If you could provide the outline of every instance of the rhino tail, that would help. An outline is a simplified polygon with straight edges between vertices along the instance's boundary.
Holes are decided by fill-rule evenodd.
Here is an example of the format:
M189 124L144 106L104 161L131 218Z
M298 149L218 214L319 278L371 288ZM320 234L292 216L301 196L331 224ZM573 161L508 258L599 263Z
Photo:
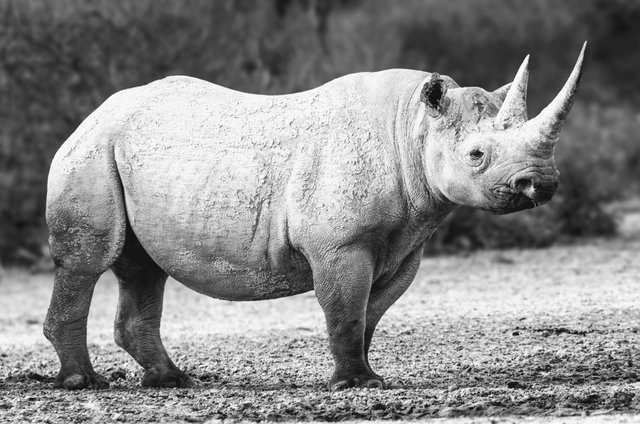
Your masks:
M56 155L51 165L48 182L46 216L49 233L50 250L56 267L82 273L99 274L108 269L119 257L123 249L126 231L126 216L122 186L115 163L113 144L105 134L96 134L96 123L90 116L65 143Z

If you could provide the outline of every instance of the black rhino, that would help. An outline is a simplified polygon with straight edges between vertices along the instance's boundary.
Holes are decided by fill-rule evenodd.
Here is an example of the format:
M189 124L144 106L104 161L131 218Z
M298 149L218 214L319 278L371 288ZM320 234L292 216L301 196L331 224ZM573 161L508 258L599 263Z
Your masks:
M272 96L246 94L184 76L166 78L147 85L118 92L91 114L59 149L52 163L48 180L47 213L51 252L56 266L53 293L43 332L55 347L62 366L54 384L70 389L107 388L109 383L92 368L86 342L86 322L95 282L110 267L119 280L120 299L115 324L115 339L145 370L143 386L188 387L194 383L168 357L159 334L164 285L168 276L201 293L225 300L254 300L276 298L314 290L324 312L335 368L328 385L332 391L349 387L384 387L383 379L371 369L367 358L372 336L380 318L411 284L420 263L423 244L456 205L466 205L502 214L534 207L550 200L559 182L553 156L554 147L574 100L583 65L584 45L574 69L556 98L536 117L528 121L526 109L527 58L511 83L491 93L476 87L459 87L451 78L433 73L400 69L346 75L315 89L290 95Z

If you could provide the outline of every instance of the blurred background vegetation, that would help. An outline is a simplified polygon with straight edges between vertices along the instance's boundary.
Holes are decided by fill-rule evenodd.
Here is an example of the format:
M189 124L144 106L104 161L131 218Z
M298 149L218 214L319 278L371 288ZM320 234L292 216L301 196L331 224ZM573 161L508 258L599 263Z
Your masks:
M0 263L33 263L46 255L45 198L48 167L55 152L81 121L113 92L174 74L187 74L243 91L276 94L308 89L347 73L398 67L421 69L449 75L462 85L494 89L511 80L524 55L532 54L529 99L530 117L537 113L558 91L571 70L583 40L589 40L588 63L581 90L556 153L562 175L560 189L550 205L518 214L498 217L463 208L443 224L431 243L430 252L488 247L543 247L568 237L615 234L616 224L606 204L638 196L640 173L640 1L619 0L400 0L219 0L0 0Z

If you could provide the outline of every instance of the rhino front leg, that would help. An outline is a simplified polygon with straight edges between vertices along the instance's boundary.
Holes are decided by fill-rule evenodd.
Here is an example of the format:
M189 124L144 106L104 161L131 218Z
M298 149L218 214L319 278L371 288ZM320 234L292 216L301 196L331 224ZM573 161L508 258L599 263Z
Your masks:
M335 364L334 372L328 383L329 390L334 391L354 387L383 387L383 381L372 372L366 362L364 350L367 299L371 288L373 271L373 262L369 253L365 251L358 250L354 251L334 251L329 255L325 255L319 260L311 262L314 275L314 286L317 298L324 312L329 336L330 348Z
M421 262L423 251L422 244L418 249L414 250L410 255L406 257L394 275L389 279L385 281L379 281L374 284L372 288L367 307L366 318L365 343L365 358L369 366L368 355L373 335L376 327L381 318L386 312L399 298L407 289L414 279Z
M155 264L139 244L131 231L129 231L123 254L112 267L119 283L119 301L117 315L114 324L115 342L131 355L145 370L141 385L145 387L192 387L194 384L190 377L178 369L169 357L163 345L160 335L160 326L162 311L163 295L167 274Z
M88 273L73 271L57 266L55 274L53 294L44 325L44 334L54 347L61 363L61 368L54 382L55 387L61 387L74 390L87 388L98 389L104 389L109 387L107 381L94 371L89 357L87 345L87 320L92 294L100 274Z

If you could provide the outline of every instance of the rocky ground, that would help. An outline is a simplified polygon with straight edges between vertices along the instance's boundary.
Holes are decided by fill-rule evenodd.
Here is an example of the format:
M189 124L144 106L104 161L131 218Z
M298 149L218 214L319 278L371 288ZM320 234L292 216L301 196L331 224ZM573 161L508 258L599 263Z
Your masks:
M107 273L97 285L90 317L89 346L96 370L109 378L112 388L105 391L66 392L51 387L59 361L40 331L51 291L52 275L5 269L0 280L0 422L203 422L211 420L364 420L446 418L440 422L470 423L509 422L640 422L640 370L640 233L627 230L616 240L592 240L586 244L555 247L545 250L497 251L425 259L414 284L382 320L373 342L372 366L390 382L390 390L356 390L329 394L324 386L332 368L322 314L312 293L271 301L247 303L226 302L203 297L173 281L168 284L162 330L165 344L175 362L199 382L196 389L144 389L139 386L140 367L112 341L112 323L118 298L114 276ZM626 220L627 227L640 228L637 215Z

